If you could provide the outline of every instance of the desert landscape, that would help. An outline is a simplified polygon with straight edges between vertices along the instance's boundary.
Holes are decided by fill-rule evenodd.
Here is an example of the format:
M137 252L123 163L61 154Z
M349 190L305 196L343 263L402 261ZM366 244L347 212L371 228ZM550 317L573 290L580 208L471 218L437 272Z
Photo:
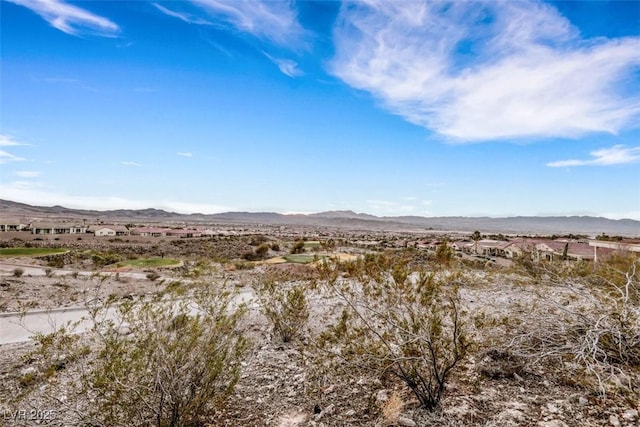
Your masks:
M640 427L640 2L571 0L0 0L0 426L78 427Z
M368 229L309 224L210 223L194 222L176 226L176 218L144 223L143 212L128 212L129 219L101 213L99 225L91 212L50 212L49 208L21 207L11 213L22 220L4 221L6 229L25 223L21 230L0 233L0 369L4 425L262 425L266 426L437 425L637 426L640 392L640 275L637 239L613 234L547 236L524 232L518 235L445 230L398 230L378 225ZM131 230L191 230L189 234L146 236L131 233L122 220L141 224ZM35 233L43 219L56 225L61 234ZM86 224L84 233L66 233L66 224ZM121 231L121 235L96 235L110 227Z

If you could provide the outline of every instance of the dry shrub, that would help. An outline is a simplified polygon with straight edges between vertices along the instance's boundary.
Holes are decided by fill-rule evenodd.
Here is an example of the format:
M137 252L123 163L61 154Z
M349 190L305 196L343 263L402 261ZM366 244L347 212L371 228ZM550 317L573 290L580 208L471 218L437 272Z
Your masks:
M236 307L231 293L202 286L190 299L177 299L181 295L164 294L147 301L127 301L118 305L99 304L92 309L93 329L81 335L73 333L73 327L68 325L50 334L35 336L41 346L30 357L37 362L34 378L44 384L38 388L32 387L34 395L21 396L20 406L31 400L42 406L61 408L69 425L118 426L202 426L223 406L240 377L241 361L249 346L240 323L247 309L243 306ZM25 378L24 383L36 383L30 378Z
M320 335L317 342L321 357L315 359L321 370L339 375L344 374L350 377L357 374L385 379L395 378L408 386L423 407L433 411L438 405L445 390L445 385L453 370L466 354L470 344L467 337L459 308L459 299L456 286L445 279L437 279L434 274L424 271L414 277L410 277L410 272L403 263L389 265L385 262L376 268L372 261L364 259L361 274L370 280L356 281L337 280L328 284L329 290L344 307L336 322Z
M254 286L258 296L262 312L269 321L272 327L273 334L278 336L285 343L300 337L306 326L309 318L310 312L306 294L307 289L306 282L296 282L272 280L267 280Z
M595 389L603 396L610 392L638 392L634 379L640 367L640 259L631 256L623 259L616 257L599 265L587 267L579 263L559 265L543 270L540 275L547 285L568 291L574 300L572 304L562 304L545 295L539 295L529 307L529 311L512 323L516 325L510 332L504 350L528 361L530 366L544 365L552 371Z

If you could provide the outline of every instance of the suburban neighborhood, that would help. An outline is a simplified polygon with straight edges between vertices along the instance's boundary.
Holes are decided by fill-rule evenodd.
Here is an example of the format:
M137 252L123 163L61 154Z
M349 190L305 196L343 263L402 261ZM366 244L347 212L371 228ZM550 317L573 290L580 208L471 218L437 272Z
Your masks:
M451 236L435 236L431 239L418 238L412 241L410 234L394 241L391 247L405 247L412 246L418 249L435 250L443 242L457 253L484 258L490 262L495 258L513 259L529 254L539 260L554 261L597 261L616 251L640 252L640 239L620 238L614 241L608 241L601 236L583 237L577 238L559 237L553 238L537 236L510 236L500 235L500 240L487 238L478 232L474 235L457 232ZM118 224L89 224L86 220L79 222L42 222L21 218L0 218L0 232L16 232L38 236L56 237L71 235L81 238L86 235L108 238L119 238L135 236L147 238L205 238L227 233L229 231L209 226L178 226ZM352 242L356 246L372 249L391 246L375 238L357 240Z

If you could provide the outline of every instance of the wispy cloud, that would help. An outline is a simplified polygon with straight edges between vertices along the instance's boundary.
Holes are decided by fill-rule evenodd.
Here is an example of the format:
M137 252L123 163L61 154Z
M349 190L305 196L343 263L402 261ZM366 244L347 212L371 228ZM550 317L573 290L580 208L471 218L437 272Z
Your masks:
M42 172L38 171L17 171L16 170L15 175L22 178L35 178L40 176Z
M45 77L43 78L34 78L34 80L38 82L53 83L59 83L72 84L85 85L85 82L82 81L78 79L72 78L50 77Z
M192 24L205 25L209 25L213 24L210 21L188 13L174 11L167 8L161 5L156 3L152 3L152 5L165 14L169 16L177 18L183 21Z
M213 18L220 19L230 24L238 30L249 33L261 39L267 39L280 45L290 47L299 46L305 33L297 18L297 13L293 2L283 1L246 0L242 1L232 0L192 0L192 3L201 7Z
M176 153L176 155L184 157L192 157L193 155L193 153L189 152L180 152Z
M10 147L25 146L30 145L16 140L12 136L0 134L0 147ZM5 164L10 162L25 161L26 159L11 153L5 150L0 149L0 164Z
M98 92L98 90L85 81L80 79L65 77L41 77L33 76L31 77L34 82L41 83L53 84L66 85L83 89L94 92Z
M86 10L60 0L7 0L13 3L26 7L30 9L39 15L55 28L68 34L76 36L86 32L103 36L114 36L118 33L119 29L118 25L106 18L94 14Z
M25 161L26 159L25 158L14 155L6 151L2 150L0 150L0 164L5 164L11 162L21 161Z
M265 52L263 52L265 56L275 64L280 70L284 74L292 78L298 77L304 74L304 72L298 68L298 64L293 60L287 59L276 58L272 56Z
M601 166L617 165L638 162L640 161L640 147L631 147L627 148L622 145L614 145L614 146L590 152L592 159L580 160L573 159L550 162L546 164L549 167L592 166L590 165Z
M142 164L132 161L122 161L121 164L126 166L137 167L142 167Z
M622 82L640 63L640 38L581 40L578 31L553 6L536 1L438 2L427 1L395 2L373 0L343 6L334 32L336 55L331 64L331 72L350 85L369 92L382 101L384 107L412 122L448 137L454 142L464 142L523 137L573 137L590 132L601 131L614 133L633 121L640 112L640 99L637 94L626 93Z
M0 134L0 146L21 146L30 145L25 143L16 140L12 137L8 135L6 135Z

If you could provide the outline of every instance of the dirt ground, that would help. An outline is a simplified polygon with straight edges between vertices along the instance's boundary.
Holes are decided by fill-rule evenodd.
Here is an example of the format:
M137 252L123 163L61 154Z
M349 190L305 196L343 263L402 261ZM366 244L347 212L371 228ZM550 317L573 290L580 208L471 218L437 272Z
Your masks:
M383 383L377 378L353 377L327 377L322 380L323 386L318 388L309 381L310 367L303 355L305 343L284 344L273 338L266 320L254 309L247 321L253 344L249 357L243 361L242 376L224 410L209 422L211 426L385 426L392 425L415 426L535 426L543 427L584 426L639 426L640 383L634 394L603 399L591 390L537 366L525 366L516 373L487 375L487 365L493 369L501 362L491 358L491 345L511 326L501 322L505 317L526 311L535 296L542 294L565 305L575 304L567 290L531 283L524 283L507 271L501 273L498 267L497 273L471 272L478 277L460 290L464 309L472 315L485 314L496 326L483 332L482 343L457 369L448 385L440 408L432 413L420 408L417 401L405 386L398 383ZM149 280L144 271L103 274L94 274L100 270L73 270L78 264L46 272L46 261L20 259L15 260L1 259L5 266L0 272L0 311L11 312L27 309L41 309L82 305L88 298L113 295L118 298L133 298L153 294L188 271L161 270L162 279ZM67 425L64 408L22 406L12 400L26 389L19 380L30 368L27 354L35 348L33 342L0 345L0 410L4 426L61 425ZM198 278L221 281L231 287L247 287L265 271L225 269L222 264ZM173 244L169 242L164 246L185 257L188 266L206 251L187 243ZM55 410L55 418L49 420L17 419L16 411L34 411ZM392 397L400 402L395 418L391 419L382 411ZM17 278L12 269L20 266L27 271ZM306 275L309 267L298 266L298 274ZM263 266L277 272L282 266ZM244 246L245 242L232 246Z
M118 274L99 274L89 273L81 274L64 270L51 269L48 276L43 269L35 270L44 274L31 275L27 273L19 277L14 276L12 272L7 272L0 272L0 312L17 312L25 310L44 310L57 308L83 306L92 299L112 296L118 298L131 298L149 295L157 292L166 286L165 281L144 279L145 273L137 273L144 278L137 277L125 272ZM38 267L14 267L10 264L4 264L4 267L25 269L29 271Z

